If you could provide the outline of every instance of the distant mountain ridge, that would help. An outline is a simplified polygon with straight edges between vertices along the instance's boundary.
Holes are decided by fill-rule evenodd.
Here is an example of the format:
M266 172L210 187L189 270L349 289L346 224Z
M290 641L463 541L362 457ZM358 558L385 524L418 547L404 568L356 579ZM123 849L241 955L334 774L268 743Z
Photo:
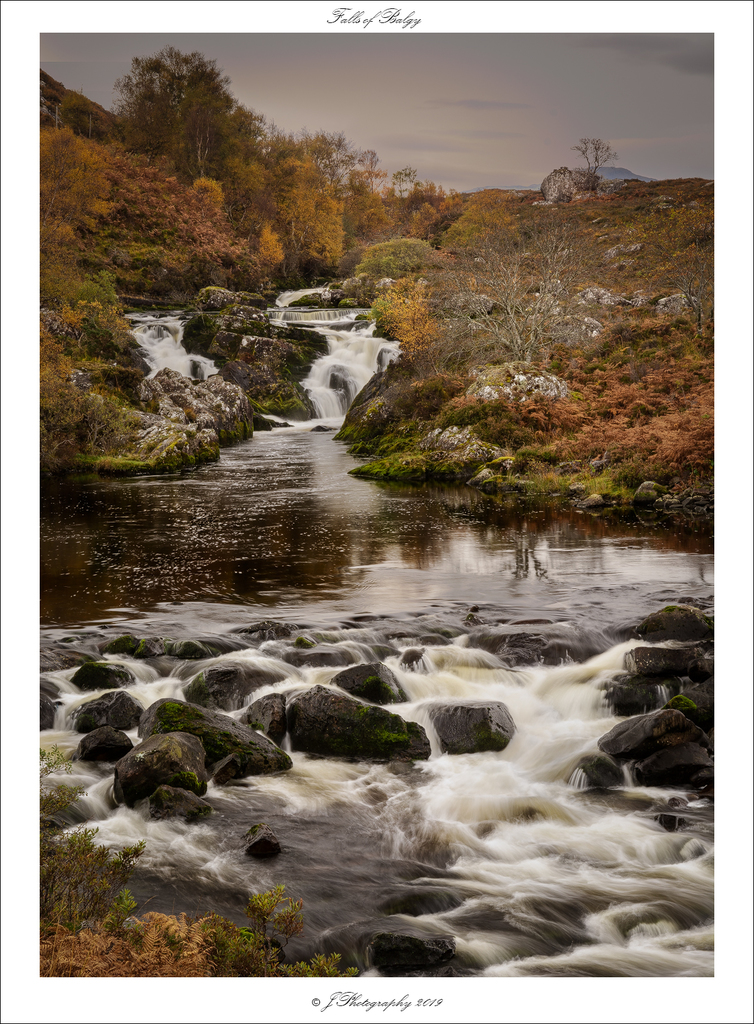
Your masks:
M656 181L657 179L640 175L623 167L614 167L602 167L599 172L600 176L608 180L619 179L629 179L640 180L646 182ZM489 189L514 190L539 190L541 182L527 185L487 185L468 190L465 194L470 194Z

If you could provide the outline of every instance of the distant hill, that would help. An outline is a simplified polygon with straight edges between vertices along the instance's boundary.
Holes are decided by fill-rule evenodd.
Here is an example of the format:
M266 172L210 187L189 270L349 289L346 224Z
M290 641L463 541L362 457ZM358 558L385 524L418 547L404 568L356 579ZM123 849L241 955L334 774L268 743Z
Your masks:
M77 133L100 141L113 133L116 123L115 116L95 102L88 99L81 94L67 88L44 71L40 69L40 127L55 127L57 111L57 123L69 127ZM64 102L69 95L73 99L63 109Z

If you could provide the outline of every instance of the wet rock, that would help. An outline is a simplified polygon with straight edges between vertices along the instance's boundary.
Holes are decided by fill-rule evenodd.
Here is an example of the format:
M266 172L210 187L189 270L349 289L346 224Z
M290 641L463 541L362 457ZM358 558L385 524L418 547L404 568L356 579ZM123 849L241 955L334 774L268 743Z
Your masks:
M709 791L714 785L714 769L711 764L702 768L690 777L689 782L695 789Z
M236 631L239 633L245 635L251 640L261 643L267 641L282 639L296 635L301 632L301 627L293 624L279 623L272 620L262 620L250 624Z
M253 728L260 728L278 745L286 734L286 699L284 695L279 693L272 693L264 696L253 702L245 712L242 718L243 722Z
M91 656L75 651L54 647L50 647L40 650L40 672L54 672L85 664L94 660Z
M231 754L223 758L218 762L210 766L208 771L212 781L217 785L224 785L232 779L242 777L243 761L241 757L237 754Z
M133 749L133 743L125 733L110 726L102 726L91 731L80 741L74 759L81 760L114 762L119 760Z
M392 897L383 902L379 908L382 913L390 916L400 914L417 917L429 914L443 913L456 909L462 905L463 901L457 894L447 890L428 889L423 891L413 891Z
M409 648L403 651L400 662L400 667L406 671L419 671L421 666L421 661L424 655L424 648Z
M99 648L102 654L107 654L132 656L138 647L140 641L131 634L125 634L104 643Z
M188 639L173 642L167 645L166 652L171 656L186 660L198 660L215 657L220 653L219 649L215 648L208 644L194 640Z
M81 690L90 691L104 689L114 689L130 685L135 682L135 678L129 670L121 666L108 662L88 662L80 667L72 678L71 682Z
M668 674L687 675L690 664L697 659L703 652L697 645L676 648L644 647L638 647L626 653L624 657L624 666L629 673L637 673L649 676L660 676Z
M355 696L379 705L391 704L406 701L407 697L394 674L388 667L381 663L374 663L363 665L357 665L340 672L331 680L331 684L336 685Z
M188 733L200 739L206 752L206 763L211 764L219 761L231 754L236 754L240 759L240 777L277 772L290 769L292 765L290 758L271 741L245 725L226 715L195 705L171 699L162 699L151 705L143 715L139 727L139 736L148 736L160 733Z
M662 708L666 701L668 693L678 693L681 687L681 680L675 677L667 677L655 678L642 675L619 676L605 690L605 700L614 715L624 717L639 715Z
M225 663L215 665L198 674L184 690L184 695L187 702L214 710L233 711L242 707L253 692L263 686L278 682L285 678L282 673L247 665Z
M696 724L706 732L714 726L714 680L710 679L700 683L684 687L678 695L668 702L668 706L680 710L688 719Z
M52 700L53 702L58 699L61 687L57 681L40 675L40 694L45 696Z
M320 424L312 428L310 432L334 432L336 428L332 427L326 426Z
M184 732L172 732L165 735L154 735L150 736L119 760L115 766L114 790L116 799L132 807L140 799L149 797L162 785L187 790L203 797L207 788L207 774L205 770L205 751L200 739Z
M430 938L392 932L382 932L374 935L367 948L370 963L377 968L410 968L433 967L452 959L456 951L455 939L451 936Z
M427 759L430 754L430 746L425 732L421 727L379 707L366 705L355 699L318 685L288 700L286 710L288 731L293 749L317 754L377 761Z
M682 712L671 709L662 709L652 713L634 717L618 724L599 739L598 746L604 752L624 760L645 758L663 749L690 743L708 746L708 740L704 732L686 718Z
M115 729L128 730L137 726L144 711L144 706L125 691L115 691L103 695L85 703L75 710L72 715L72 726L78 733L89 733L103 726L109 726Z
M686 827L686 819L673 814L661 814L654 817L660 826L667 832L673 832L680 828Z
M50 697L42 693L40 696L40 730L52 729L54 727L55 715L55 706Z
M173 642L160 637L148 637L140 640L132 656L138 659L145 659L163 656L167 654L167 647Z
M290 648L284 651L279 655L282 660L297 667L344 667L355 662L359 656L354 653L336 645L329 646L320 643L315 649L309 650L301 648Z
M688 667L687 674L694 683L701 683L714 676L714 657L712 653L705 653L691 661Z
M525 633L518 633L507 635L495 645L493 651L505 666L510 667L536 664L542 661L544 652L548 642L545 637L537 634Z
M498 751L505 749L516 731L514 722L505 704L494 701L465 701L461 703L437 703L430 706L429 715L444 753L455 754L472 753L491 750Z
M714 634L714 621L700 609L689 605L666 606L667 607L647 617L637 628L638 635L647 641L654 643L670 640L687 641L695 641L712 639Z
M635 764L633 770L638 782L646 786L684 786L703 768L712 767L711 759L705 750L696 743L690 742L677 745L667 749L659 750Z
M246 855L260 858L264 858L276 855L281 852L281 846L272 829L265 823L259 823L248 830L244 837L249 840L245 850Z
M579 763L578 767L584 774L587 784L587 788L595 788L604 789L624 785L625 781L622 768L613 758L603 755L595 755L582 759Z
M158 787L149 799L149 814L152 819L163 820L178 817L182 818L189 822L197 821L212 813L212 808L210 804L192 792L166 785Z
M600 494L592 493L581 502L581 507L586 508L599 508L604 507L606 503Z

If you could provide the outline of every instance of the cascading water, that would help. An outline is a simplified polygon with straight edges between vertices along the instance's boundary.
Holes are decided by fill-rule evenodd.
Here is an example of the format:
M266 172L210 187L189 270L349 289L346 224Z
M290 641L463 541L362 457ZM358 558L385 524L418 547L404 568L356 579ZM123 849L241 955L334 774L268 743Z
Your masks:
M328 353L315 361L302 385L307 390L320 418L331 420L342 419L355 397L377 371L383 369L399 355L399 346L396 342L374 336L375 326L373 322L355 319L358 315L368 313L368 309L334 310L303 309L270 311L271 319L291 321L318 331L326 337L328 342Z
M188 353L182 343L184 327L187 319L185 315L173 314L163 315L129 314L128 318L133 325L132 332L139 343L151 371L148 376L152 377L161 369L167 367L191 378L204 380L218 370L212 360L204 356Z

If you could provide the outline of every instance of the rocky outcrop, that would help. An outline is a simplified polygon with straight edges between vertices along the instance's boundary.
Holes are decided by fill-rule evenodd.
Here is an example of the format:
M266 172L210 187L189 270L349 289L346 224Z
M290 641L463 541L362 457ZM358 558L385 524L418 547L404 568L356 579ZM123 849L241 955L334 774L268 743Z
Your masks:
M206 791L208 777L204 767L205 751L200 740L195 736L180 732L173 732L166 735L152 735L119 760L115 766L114 792L117 800L133 807L138 800L150 797L161 785L187 790L201 797Z
M631 305L630 300L607 289L597 286L590 286L577 294L577 300L581 303L587 305L599 305L608 307L617 306L624 306Z
M407 701L406 696L393 672L382 663L373 663L364 665L356 665L337 674L330 682L353 695L378 705L383 705Z
M166 785L158 787L149 798L149 816L155 820L164 820L178 817L190 822L198 821L212 813L212 808L210 804L192 792Z
M239 304L264 308L266 303L263 297L257 293L239 292L233 292L222 287L208 286L201 290L196 298L196 306L201 310L220 310L234 304Z
M515 725L506 705L495 701L465 701L456 703L442 703L432 704L429 709L430 718L444 753L453 754L475 753L483 751L500 751L505 749L515 733Z
M376 761L427 759L430 754L430 746L425 732L420 726L382 708L364 704L354 698L337 693L331 689L318 685L288 700L286 710L288 731L293 749L316 754Z
M533 369L530 364L519 362L511 362L502 364L478 366L470 371L473 382L467 389L465 395L485 401L494 401L502 399L518 402L523 402L536 395L552 399L562 399L568 397L568 388L566 383L554 374L538 369Z
M195 424L197 430L214 432L218 439L227 441L248 436L252 430L252 410L242 389L215 374L204 381L196 383L174 370L165 367L153 377L145 379L139 387L139 396L144 403L154 405L162 417L180 425Z
M206 753L206 764L211 765L231 755L238 756L238 769L235 777L272 773L292 768L291 759L271 741L233 718L195 705L172 699L161 699L150 706L142 717L139 727L139 735L145 737L157 734L178 732L187 733L200 739Z

